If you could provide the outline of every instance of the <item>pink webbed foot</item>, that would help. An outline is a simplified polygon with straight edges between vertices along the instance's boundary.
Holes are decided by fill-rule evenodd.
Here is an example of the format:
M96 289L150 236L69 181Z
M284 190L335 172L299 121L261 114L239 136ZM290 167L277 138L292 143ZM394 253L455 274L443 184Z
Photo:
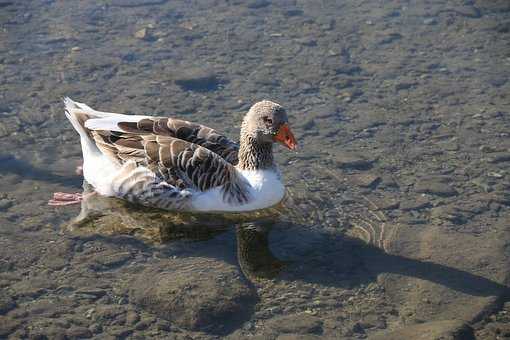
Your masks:
M48 201L48 205L53 206L65 206L69 205L78 204L95 193L96 192L91 192L84 195L80 193L69 193L57 192L53 194L53 198Z

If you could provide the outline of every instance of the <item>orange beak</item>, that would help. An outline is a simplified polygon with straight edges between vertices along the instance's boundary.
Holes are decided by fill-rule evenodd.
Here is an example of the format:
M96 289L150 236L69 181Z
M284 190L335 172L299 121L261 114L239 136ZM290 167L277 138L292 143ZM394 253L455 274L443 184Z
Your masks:
M277 133L273 138L273 140L279 142L287 147L292 150L296 150L297 146L297 143L294 136L289 127L287 123L284 123L280 128Z

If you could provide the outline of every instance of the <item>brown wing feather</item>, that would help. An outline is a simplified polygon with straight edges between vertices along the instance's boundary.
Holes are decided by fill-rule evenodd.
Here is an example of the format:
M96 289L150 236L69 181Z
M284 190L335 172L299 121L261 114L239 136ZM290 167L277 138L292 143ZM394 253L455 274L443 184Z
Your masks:
M131 161L146 166L167 183L182 189L187 188L204 191L221 186L224 199L229 202L245 203L248 199L246 187L247 183L238 176L233 165L216 153L197 144L165 134L146 133L136 134L131 129L128 133L94 130L92 134L96 143L100 150L120 163ZM178 131L177 136L182 134Z
M117 125L127 133L142 135L153 134L153 135L174 137L203 147L217 154L229 163L236 165L238 162L238 152L239 148L238 144L211 128L201 125L182 120L162 117L148 117L136 122L122 122Z

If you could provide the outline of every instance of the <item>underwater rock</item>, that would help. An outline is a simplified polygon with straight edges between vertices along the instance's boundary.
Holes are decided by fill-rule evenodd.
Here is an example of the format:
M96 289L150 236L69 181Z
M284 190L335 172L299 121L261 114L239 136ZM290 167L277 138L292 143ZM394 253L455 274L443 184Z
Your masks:
M155 314L159 317L169 320L173 325L189 330L210 332L220 334L224 334L234 327L237 327L250 317L250 312L253 308L257 300L256 291L242 281L239 273L234 266L209 258L177 259L163 262L160 268L148 269L143 272L130 285L129 293L130 299L141 307ZM149 277L151 282L146 282Z
M345 169L354 169L363 170L367 169L371 167L374 160L372 159L368 159L360 155L352 153L337 153L334 157L338 167Z
M112 6L123 7L140 7L145 6L158 5L163 4L167 2L167 0L112 0L111 3Z
M215 74L208 71L191 69L177 75L174 80L175 84L182 88L183 90L188 91L204 92L216 90L220 84L220 80Z
M510 161L510 152L494 152L496 153L492 153L488 159L487 159L489 163L497 164L498 163L506 162Z
M355 174L351 176L350 176L353 183L361 187L366 188L374 188L380 183L381 179L381 177L375 174L371 174L367 173L365 174Z
M92 336L92 332L87 328L78 326L74 326L69 329L68 329L66 333L66 337L72 339L89 338Z
M444 197L449 197L454 196L459 193L447 183L452 181L446 177L442 178L442 177L435 178L431 177L432 178L422 178L419 182L415 184L415 191L419 193L424 193Z
M8 312L8 311L12 309L16 306L16 302L9 296L5 294L6 295L2 294L0 296L0 314L4 314Z
M450 339L454 340L459 339L473 339L472 329L461 321L455 320L445 320L443 321L435 321L421 324L413 325L400 329L392 331L387 331L370 336L368 340L379 340L402 339L415 339L418 333L422 339Z
M250 0L246 5L248 8L253 9L257 9L266 7L270 5L271 3L270 1L264 0Z
M421 196L418 197L414 199L404 200L400 203L400 209L404 211L408 211L425 209L426 208L431 207L431 203L430 200L425 197Z
M314 334L318 334L322 333L322 321L317 317L309 315L303 314L299 314L295 315L291 315L279 317L272 319L266 326L280 333L308 334L310 333Z
M6 210L10 208L13 204L13 201L6 199L0 199L0 211Z

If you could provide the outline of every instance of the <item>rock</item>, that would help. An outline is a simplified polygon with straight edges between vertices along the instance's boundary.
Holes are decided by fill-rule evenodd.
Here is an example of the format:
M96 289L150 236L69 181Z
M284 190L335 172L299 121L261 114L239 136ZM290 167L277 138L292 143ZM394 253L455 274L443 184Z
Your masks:
M73 339L88 338L92 337L92 333L88 328L77 326L73 326L67 330L66 335L69 339Z
M291 9L288 9L283 12L283 16L284 15L288 17L301 16L304 14L303 10L295 8Z
M500 87L504 85L508 82L508 78L506 75L502 74L496 74L487 79L488 83L495 87Z
M102 333L103 329L102 325L98 323L94 323L88 327L90 331L94 334Z
M214 74L208 71L196 69L190 69L180 74L175 76L174 81L178 86L187 91L191 91L202 92L213 91L217 89L220 83L219 78Z
M271 3L270 1L266 0L250 0L246 5L247 7L251 9L257 9L266 7L270 5Z
M497 152L490 154L490 155L487 159L488 162L491 163L497 163L506 162L510 161L510 152Z
M453 9L454 12L464 17L473 18L480 18L481 16L481 12L477 7L471 6L460 6Z
M317 40L311 37L305 37L301 38L295 39L295 42L301 45L311 47L317 46Z
M369 314L360 321L359 324L363 329L385 329L387 326L386 322L384 319L377 315L371 314Z
M107 333L113 336L117 339L123 339L127 337L128 335L132 333L132 329L128 328L127 328L124 326L111 326L106 329Z
M357 322L352 326L352 332L356 334L365 334L365 331L362 326L361 323Z
M294 315L290 315L278 317L270 320L266 325L267 327L280 333L287 333L306 334L310 333L315 334L322 334L322 322L319 317L312 316L305 314L296 314Z
M437 19L435 18L427 18L423 20L423 24L428 25L433 25L437 24Z
M296 334L282 334L284 335L280 335L275 339L278 340L314 340L325 339L321 336L308 334L304 335Z
M167 2L167 0L111 0L111 4L112 6L123 7L140 7L145 6L158 5L163 4Z
M371 167L374 161L366 158L358 154L352 153L339 153L331 157L335 160L338 167L344 169L352 169L365 170Z
M165 264L160 270L156 268L148 269L139 275L137 280L130 284L129 294L131 301L162 318L169 320L173 325L190 330L206 330L213 333L223 334L233 327L237 327L246 321L257 300L255 291L241 280L240 275L236 267L217 260L206 258L190 258L176 260ZM147 278L151 278L151 284L147 285Z
M5 337L11 333L19 326L20 326L21 322L20 320L15 320L11 318L2 316L0 316L0 338L5 336Z
M16 307L16 303L11 297L6 294L1 294L0 297L0 314L4 314L6 313L15 307Z
M301 128L307 132L310 132L305 130L308 130L313 129L316 125L316 123L314 119L312 118L308 118L301 124Z
M494 202L508 206L510 206L510 193L508 192L496 191L494 192L493 192L490 198L493 202Z
M501 336L505 338L510 338L510 324L508 323L496 322L490 324L489 327L493 332L494 333Z
M47 325L44 330L42 334L37 334L43 339L62 340L73 339L68 336L67 335L68 330L64 328L54 325ZM32 339L32 334L31 337Z
M21 128L21 124L19 120L20 119L7 119L9 120L4 120L0 122L0 137L3 137L8 136L20 130Z
M355 184L361 187L368 188L375 188L380 181L381 181L381 177L377 175L371 174L365 173L367 174L357 174L350 176L350 178L354 184Z
M417 84L416 82L402 82L395 84L395 89L396 91L407 90L411 88Z
M416 183L414 187L416 192L429 194L444 197L449 197L457 195L459 193L455 189L450 186L451 179L447 177L430 177L428 178L423 178L417 183Z
M134 325L138 323L140 319L139 314L134 311L128 311L126 315L126 324L130 325Z
M147 28L143 28L135 32L134 37L135 35L135 38L143 40L148 40L150 37L149 32Z
M467 325L460 321L454 320L445 320L443 321L436 321L408 326L400 329L376 333L368 338L370 340L382 340L405 339L425 339L430 340L449 339L453 340L474 339L473 331L470 326Z
M12 206L13 204L14 203L10 200L6 199L0 199L0 211L5 210L6 210Z
M431 207L431 203L430 200L425 197L421 196L418 197L414 199L405 200L401 201L400 205L400 209L404 211L419 210Z
M376 206L378 210L393 210L398 208L400 204L400 201L390 198L386 197L378 198L371 198L371 200Z
M380 45L390 44L401 39L402 37L401 33L390 31L383 31L378 34L378 39L377 44Z
M462 210L455 206L449 205L445 206L437 207L431 210L431 218L436 219L447 221L458 225L466 223L472 215L471 213Z
M88 289L84 288L82 289L78 289L78 290L74 292L73 296L80 298L93 299L93 300L98 299L105 295L106 295L106 291L102 289L96 289L92 288Z
M107 321L111 322L115 320L118 323L125 323L125 314L126 312L125 307L117 305L98 305L94 312L94 316L96 321Z

